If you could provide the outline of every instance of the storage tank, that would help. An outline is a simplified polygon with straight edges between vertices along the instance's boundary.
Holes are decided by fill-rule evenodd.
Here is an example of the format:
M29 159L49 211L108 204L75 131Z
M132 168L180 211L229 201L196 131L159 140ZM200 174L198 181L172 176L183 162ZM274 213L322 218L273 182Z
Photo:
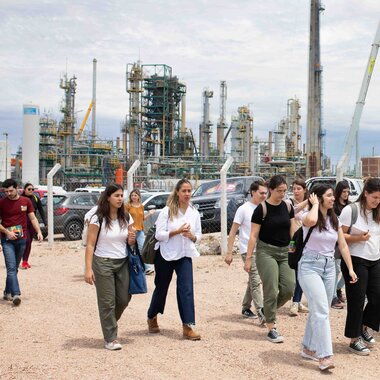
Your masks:
M34 185L38 185L39 183L39 128L40 110L38 105L26 104L23 107L23 131L22 154L23 163L22 172L22 183L30 182Z

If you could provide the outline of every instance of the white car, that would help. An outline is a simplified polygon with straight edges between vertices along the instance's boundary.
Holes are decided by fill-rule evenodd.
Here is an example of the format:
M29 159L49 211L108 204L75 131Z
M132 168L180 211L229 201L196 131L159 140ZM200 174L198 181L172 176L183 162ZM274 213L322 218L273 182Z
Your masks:
M354 203L358 198L362 191L364 186L363 180L361 179L344 177L343 179L349 183L350 187L350 193L349 200ZM306 180L306 185L309 191L315 186L319 184L328 184L335 188L336 184L336 177L330 176L332 177L313 177Z
M144 207L145 213L147 213L151 210L157 210L154 214L145 220L144 225L144 230L146 234L149 229L156 221L160 211L166 206L167 199L171 193L169 192L155 192L153 193L145 193L141 194L141 200Z

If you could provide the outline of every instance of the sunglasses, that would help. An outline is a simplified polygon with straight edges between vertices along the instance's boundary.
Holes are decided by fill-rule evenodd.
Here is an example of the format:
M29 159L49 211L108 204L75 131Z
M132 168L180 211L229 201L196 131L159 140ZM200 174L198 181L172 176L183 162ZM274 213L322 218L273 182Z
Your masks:
M28 191L34 191L36 189L32 188L27 188Z

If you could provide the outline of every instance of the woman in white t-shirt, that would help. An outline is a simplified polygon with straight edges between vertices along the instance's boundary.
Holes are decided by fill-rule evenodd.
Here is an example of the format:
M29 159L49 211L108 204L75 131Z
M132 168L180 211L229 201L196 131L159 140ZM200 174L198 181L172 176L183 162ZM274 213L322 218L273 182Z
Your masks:
M134 221L124 209L123 194L123 187L117 184L111 184L106 187L105 191L101 194L96 212L91 218L89 223L85 259L85 281L90 284L95 284L96 288L99 313L101 325L105 343L105 348L111 350L118 350L123 348L117 339L117 323L132 297L128 294L129 282L129 272L127 252L126 248L127 242L132 246L135 242L136 233L130 226Z
M194 302L192 258L200 255L194 243L201 239L201 225L200 214L190 203L192 191L191 183L186 179L181 179L168 199L166 207L162 209L156 223L156 237L159 250L156 255L154 263L156 272L155 277L155 288L147 314L148 329L150 333L159 333L160 331L157 320L157 313L163 314L168 290L174 271L177 276L177 303L183 326L183 338L191 340L199 340L201 336L192 329L195 324L195 311Z
M313 189L313 193L309 196L310 206L310 211L304 213L302 219L304 240L312 227L309 238L303 250L303 254L298 264L298 280L308 300L309 312L308 318L303 339L303 349L300 354L304 359L319 360L319 369L323 371L334 367L332 359L333 354L329 315L330 306L333 295L335 283L335 263L334 256L335 246L337 242L343 258L349 269L350 283L357 282L357 277L352 268L351 258L342 229L333 209L334 200L333 189L327 185L319 185Z
M375 341L368 328L379 332L380 316L380 178L370 178L365 182L363 190L357 202L343 209L340 218L352 258L353 267L359 278L359 282L353 286L347 286L349 278L346 264L342 263L341 268L346 283L347 308L347 315L345 329L345 336L351 338L349 350L359 355L368 355L371 347L375 346ZM357 221L351 226L350 234L346 234L352 221L353 207L357 207ZM368 300L364 307L366 295Z

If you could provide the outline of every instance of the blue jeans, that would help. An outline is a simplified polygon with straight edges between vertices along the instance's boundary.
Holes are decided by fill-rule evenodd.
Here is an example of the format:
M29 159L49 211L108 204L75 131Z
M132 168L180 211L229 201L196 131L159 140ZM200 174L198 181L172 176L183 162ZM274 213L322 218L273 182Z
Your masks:
M315 252L307 252L303 254L298 265L298 279L301 286L308 301L309 311L308 318L303 339L303 346L309 350L316 352L317 358L322 358L333 355L329 313L335 285L336 278L335 269L335 261L333 256L327 257Z
M23 256L26 244L26 239L12 240L7 240L3 237L1 242L3 250L4 257L7 273L5 289L5 293L10 294L13 296L17 295L21 295L17 274L20 263Z
M295 302L300 303L302 298L303 291L299 283L298 278L298 272L299 271L295 270L296 284L295 290L294 292L292 301Z
M337 289L342 289L345 285L345 281L342 274L341 279L338 279L341 271L341 259L335 259L336 278L336 280L334 292L334 297L338 296L337 295Z
M136 241L140 252L141 252L145 241L145 237L144 230L140 230L142 231L136 231ZM145 270L150 270L152 267L152 265L150 264L144 264L145 266Z

